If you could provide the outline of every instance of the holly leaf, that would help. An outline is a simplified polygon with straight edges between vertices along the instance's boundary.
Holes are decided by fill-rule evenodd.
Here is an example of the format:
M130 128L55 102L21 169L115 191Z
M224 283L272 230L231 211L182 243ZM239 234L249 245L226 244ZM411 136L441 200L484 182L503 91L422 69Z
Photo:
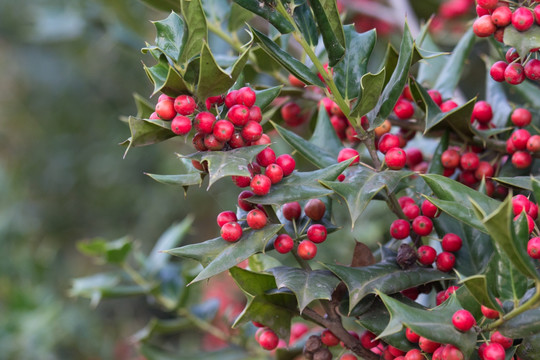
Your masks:
M256 101L254 105L260 107L260 109L264 111L264 109L270 105L279 95L283 86L284 85L279 85L281 86L277 86L262 90L255 90L256 96Z
M361 92L364 87L361 84L362 77L366 74L368 62L376 41L376 31L372 30L362 33L357 33L353 25L348 25L344 27L346 43L346 51L342 61L337 64L333 69L334 73L334 80L338 89L344 98L350 100L362 96Z
M488 285L487 279L485 275L474 275L460 280L460 283L464 284L471 294L476 300L480 304L499 311L503 311L499 305L496 301L494 297L489 290Z
M379 336L387 336L399 332L405 326L421 336L440 343L454 345L460 349L466 358L470 357L475 349L477 335L474 330L463 332L457 330L452 323L452 317L456 311L462 309L456 295L452 295L449 299L439 306L432 309L427 310L407 305L386 295L379 290L378 293L390 313L391 319L386 328Z
M525 81L518 85L507 86L507 90L509 87L509 92L518 96L522 101L535 108L540 110L540 88L534 82Z
M249 165L258 153L259 153L269 145L259 145L224 151L209 151L199 152L185 156L177 154L180 158L186 158L192 160L196 160L200 162L207 162L209 177L209 182L208 189L217 181L222 178L230 176L251 176L247 166Z
M328 264L322 264L331 271L343 281L349 290L349 313L365 297L370 294L381 292L387 294L392 294L417 286L431 282L440 280L455 279L454 275L442 272L435 269L417 268L413 268L406 270L401 269L397 264L394 259L369 266L355 268L344 266Z
M511 319L506 321L500 326L496 329L504 335L511 338L523 338L535 335L540 333L540 308L537 307L530 310L524 312Z
M331 181L321 181L321 184L330 189L344 199L349 210L353 227L356 222L374 196L384 189L389 193L392 193L400 183L402 179L413 174L409 171L397 171L389 170L381 172L374 171L363 166L359 166L356 171L343 182Z
M429 59L425 59L419 63L418 75L416 77L416 81L426 87L435 89L434 85L441 73L450 55L446 55ZM438 52L441 50L438 47L434 42L430 34L426 32L426 33L422 35L422 38L420 42L418 42L419 46L427 50Z
M201 42L205 42L208 38L207 23L201 0L181 0L181 10L184 18L187 31L187 36L184 36L183 47L177 62L182 66L188 63L190 59L199 54L201 50Z
M252 196L247 201L258 204L267 204L280 205L291 202L323 197L332 194L332 190L327 189L320 184L325 181L331 181L336 179L348 166L354 160L351 159L346 161L326 167L322 169L308 172L294 172L290 175L286 177L280 182L270 188L270 192L266 195L262 196Z
M326 166L333 164L337 161L338 153L343 149L343 145L336 133L333 127L328 114L325 109L324 104L319 106L315 128L309 142L311 146L316 145L318 148L323 149L331 156L335 159L332 163L328 163Z
M274 275L278 289L286 288L293 292L297 299L300 312L312 302L321 299L330 300L333 292L339 283L341 281L330 272L325 270L318 270L308 271L303 269L281 266L267 270Z
M260 230L251 230L245 231L240 239L234 243L228 243L221 238L217 238L206 241L202 243L189 245L165 251L168 254L175 256L189 258L199 262L205 267L190 284L207 279L233 267L254 254L264 252L265 246L275 235L282 227L282 225L274 224L270 224Z
M312 0L310 3L312 9L328 55L329 65L331 67L335 66L343 57L345 53L346 41L343 27L338 10L336 1L332 0Z
M503 39L505 45L515 48L520 56L524 59L529 53L533 49L540 47L540 28L537 26L531 26L528 30L524 31L519 31L513 27L509 27L505 28Z
M325 87L324 83L304 64L293 57L268 37L254 28L250 27L251 32L255 40L264 51L274 60L307 85L316 85L320 87Z
M528 256L526 247L529 237L526 217L522 215L514 226L511 196L508 196L506 200L494 211L487 215L484 207L474 201L470 201L477 216L482 222L490 235L500 255L506 258L522 273L528 277L533 279L540 280L540 276L537 271L532 259Z
M174 68L170 66L165 57L161 56L158 61L158 63L150 68L143 64L144 69L148 77L155 87L151 96L152 96L160 92L173 97L183 94L190 94L190 89L181 76Z
M179 61L183 48L185 42L184 38L186 35L185 23L181 16L172 11L170 15L164 20L152 22L156 28L157 33L155 41L157 48L175 62Z
M284 34L292 32L294 30L294 26L281 14L278 12L271 2L255 2L251 0L234 0L235 3L259 16L263 18L272 24L280 33Z
M523 339L520 345L517 349L516 354L519 358L526 360L540 360L540 334L537 334L530 336Z
M128 118L128 122L130 129L131 137L119 144L122 145L127 146L124 156L125 157L132 146L134 147L150 145L164 141L172 137L176 136L170 129L170 123L160 120L141 119L131 116Z
M359 118L365 115L377 105L379 98L384 87L384 82L386 75L386 69L384 68L375 74L369 73L363 75L360 81L361 85L361 91L359 91L359 98L351 111L350 117L355 118ZM357 122L358 127L362 125Z
M278 336L283 339L289 339L291 319L297 314L297 305L294 297L284 293L270 294L270 291L276 289L276 281L273 275L253 272L236 267L230 269L230 273L237 284L246 296L248 301L244 309L234 322L233 328L249 321L255 321L261 323L275 331Z
M143 118L148 119L155 109L155 105L154 105L147 100L147 99L136 93L133 94L137 110L136 118L143 119Z
M103 262L108 263L119 264L125 261L125 260L131 251L133 242L131 238L127 237L125 237L112 241L108 241L102 238L96 238L89 241L85 241L77 243L77 247L79 251L88 256L94 257Z
M486 276L492 292L502 301L508 300L513 301L518 301L527 292L527 277L517 270L513 264L508 259L506 255L496 252L492 258L486 271Z

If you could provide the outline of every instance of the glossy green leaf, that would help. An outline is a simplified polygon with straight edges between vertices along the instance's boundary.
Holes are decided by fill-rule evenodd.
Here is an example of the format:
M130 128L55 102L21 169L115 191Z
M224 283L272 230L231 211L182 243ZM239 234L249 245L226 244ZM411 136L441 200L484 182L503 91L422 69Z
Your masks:
M368 62L376 41L376 33L374 29L363 33L357 33L353 25L348 25L343 29L345 30L346 46L347 49L342 61L337 64L333 69L334 73L334 80L339 91L344 98L350 100L359 97L363 88L361 84L362 77L366 74Z
M425 59L419 63L418 74L416 77L416 81L424 86L428 88L434 88L435 83L437 79L440 75L444 66L448 60L449 55L447 56L440 56L433 58L429 59ZM422 38L420 42L417 41L419 46L427 50L438 52L440 50L433 40L430 34L426 33Z
M210 96L216 96L227 92L235 82L241 73L248 59L249 52L251 47L251 43L247 45L244 51L237 59L228 71L223 70L217 63L207 43L203 43L201 52L199 76L198 83L196 92L199 99L205 99Z
M537 178L531 176L531 183L534 196L535 199L537 203L540 202L540 180Z
M124 262L131 251L132 247L132 240L128 237L124 237L113 241L108 241L102 238L98 238L88 241L79 242L77 245L78 250L88 256L91 256L108 263L116 263L116 264Z
M368 73L363 75L360 81L361 85L361 96L356 103L351 111L350 117L360 118L365 115L377 105L379 98L384 87L384 82L386 75L386 69L384 68L376 74ZM357 125L362 126L358 121Z
M511 186L532 191L531 177L527 176L517 176L515 177L501 177L491 178L494 180L504 185Z
M247 22L253 18L254 14L236 3L232 3L227 25L229 32L234 32L243 27L244 27ZM222 11L221 6L217 11Z
M331 295L339 283L341 281L329 271L319 270L308 271L303 269L282 266L267 270L274 275L278 289L286 288L292 291L295 295L297 299L300 312L312 302L320 299L331 300Z
M380 296L390 313L391 319L381 336L386 336L402 330L403 326L409 328L416 333L433 341L445 344L452 344L459 348L467 359L470 357L475 349L477 335L473 329L466 332L461 332L456 329L452 323L452 317L456 311L463 308L454 294L449 299L439 306L428 310L421 309L407 305L388 296L379 291Z
M462 71L465 65L465 60L467 59L470 52L475 41L475 36L471 27L463 36L457 44L445 65L442 69L436 82L434 88L439 91L444 99L452 98L454 91L458 84L461 76Z
M504 90L502 83L495 81L489 74L489 69L491 68L491 64L486 64L487 69L485 90L486 92L486 101L491 105L493 112L493 117L491 121L497 128L504 128L507 124L510 116L512 112L512 108L509 103Z
M256 254L251 256L248 261L249 270L257 272L263 272L269 269L277 267L283 265L280 261L274 257L262 253L260 254Z
M526 250L527 242L529 236L525 218L523 216L518 222L518 226L514 226L511 197L509 196L495 211L491 212L487 211L483 206L472 201L472 204L478 216L482 216L481 211L490 215L485 216L481 219L489 233L502 257L507 257L518 270L528 277L535 279L540 280L540 276Z
M343 27L337 7L336 1L332 0L313 0L309 2L311 6L328 55L329 65L331 67L335 66L345 54L346 42Z
M413 39L408 27L407 23L405 23L402 40L399 52L399 55L395 70L393 72L381 95L377 104L367 115L370 125L370 129L373 129L378 126L388 117L402 92L407 81L413 56L414 44Z
M432 197L426 196L424 197L427 199L443 212L462 222L467 225L471 226L485 233L488 233L483 224L479 219L475 217L474 211L470 207L470 206L455 202L454 200L443 200Z
M148 119L155 109L155 105L149 102L147 99L136 93L133 94L137 110L137 113L135 117L141 119Z
M394 73L398 63L399 58L399 54L397 50L389 43L386 50L384 60L382 65L379 69L379 72L384 69L385 71L384 88L388 84Z
M281 14L278 12L271 2L264 2L260 3L255 1L249 0L234 0L235 3L261 17L265 19L271 23L277 30L283 34L285 34L293 31L294 29L293 25Z
M191 160L196 160L200 162L206 161L208 165L209 179L208 189L217 181L222 178L230 176L251 176L247 166L249 165L258 153L259 153L269 145L256 145L258 146L253 146L230 150L231 151L212 151L198 152L187 156L177 155L182 158L187 158Z
M540 89L537 85L532 82L526 81L518 85L507 86L508 91L515 94L521 98L523 102L525 102L532 107L537 108L535 109L540 109Z
M171 255L189 258L199 261L205 267L191 283L191 284L211 277L231 268L254 254L263 252L267 243L282 227L282 225L270 224L260 230L256 231L251 230L245 231L241 238L235 243L228 243L224 240L220 238L212 239L202 243L185 246L165 251Z
M357 317L357 322L361 324L366 329L377 335L381 334L390 320L390 314L388 310L380 299L381 298L376 298L369 308L369 310ZM414 348L412 343L408 341L405 335L405 328L401 331L396 333L382 338L384 342L393 346L403 351L407 351ZM419 304L409 301L408 303L413 306L420 306ZM400 297L402 301L407 301L408 299Z
M393 259L393 261L383 262L368 266L357 268L328 264L322 264L331 271L343 281L349 290L349 313L366 295L381 292L385 294L392 294L420 285L435 281L450 279L454 279L455 275L441 272L435 269L413 268L406 270L401 269Z
M196 172L187 174L169 175L160 175L158 174L144 173L156 181L168 185L182 186L184 187L186 186L201 185L203 178L200 173Z
M230 273L240 288L246 296L248 301L243 311L236 320L233 327L249 321L257 321L274 330L281 339L289 339L291 318L297 314L297 305L294 297L286 294L268 294L269 291L276 289L276 282L274 276L267 274L253 272L236 267L230 269Z
M313 14L311 8L307 2L303 2L302 4L296 4L294 8L293 17L298 27L304 38L311 46L315 47L318 43L319 38L317 28Z
M318 146L317 145L306 140L302 137L289 130L286 129L271 121L272 124L280 136L290 145L310 162L320 168L326 167L336 163L338 157L326 149Z
M540 308L536 307L521 314L503 323L498 329L502 334L508 337L513 338L523 338L535 335L540 333Z
M315 145L333 157L336 162L339 153L343 148L343 144L337 135L333 127L328 114L323 104L319 105L317 119L314 131L308 143ZM328 162L327 166L331 165L332 163Z
M540 27L536 26L531 26L528 30L524 31L519 31L512 26L505 28L503 40L505 45L515 48L520 56L524 58L529 55L530 50L540 47Z
M500 300L518 301L523 296L527 290L527 277L517 270L514 265L510 262L505 254L502 255L498 253L493 256L493 257L486 272L486 277L488 278L490 287Z
M359 166L344 182L334 181L320 181L323 185L329 188L344 199L348 207L351 218L351 225L353 226L375 195L384 189L389 193L393 192L400 183L402 179L413 174L409 171L395 171L391 170L380 172L374 171L363 166Z
M520 359L525 360L540 360L540 334L537 334L530 336L523 339L522 343L518 346L516 354Z
M158 63L150 68L145 65L143 65L145 71L148 77L154 86L152 96L161 91L165 94L170 96L175 97L181 94L190 94L190 89L181 76L169 64L163 56L159 58Z
M183 46L182 50L178 59L178 63L182 66L185 66L191 58L199 54L201 50L201 43L207 41L208 37L207 23L201 0L181 0L181 9L187 30L187 36L184 37Z
M250 28L254 39L267 54L278 63L299 79L306 84L315 85L321 87L325 87L324 83L305 65L280 48L277 44L268 37L254 28Z
M124 156L126 155L130 147L144 146L162 142L172 137L176 136L170 129L170 124L161 120L140 119L130 116L128 120L131 134L131 137L124 141L120 145L128 146Z
M185 31L185 23L181 16L180 16L173 11L166 19L159 21L154 21L153 23L156 28L157 33L155 41L157 47L172 60L176 62L180 59L181 54L183 50Z
M325 168L308 172L294 172L277 184L272 186L269 193L263 196L256 196L250 197L248 201L257 204L266 204L281 205L286 203L314 198L318 198L330 195L332 191L321 185L320 182L336 180L339 175L346 169L353 159L332 165Z
M474 275L461 280L460 283L464 284L470 292L478 302L480 304L496 310L501 311L502 310L489 290L487 280L485 275Z
M178 1L174 0L138 0L145 4L155 9L168 12L173 11L180 11L180 5Z
M277 86L262 90L255 90L256 96L256 100L255 105L258 106L264 111L264 109L268 107L279 95L283 86L284 85L279 85L281 86Z

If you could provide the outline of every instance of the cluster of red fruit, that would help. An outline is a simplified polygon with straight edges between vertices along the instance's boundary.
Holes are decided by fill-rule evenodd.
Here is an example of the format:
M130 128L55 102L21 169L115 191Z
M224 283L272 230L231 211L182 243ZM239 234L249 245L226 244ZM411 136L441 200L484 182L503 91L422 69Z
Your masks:
M277 335L273 330L258 322L252 321L253 325L258 328L255 333L255 337L256 341L260 344L263 349L271 351L277 348L283 348L287 347L287 343L283 339L279 339ZM292 345L305 336L311 329L304 323L297 322L297 323L292 324L290 336L288 345Z
M326 209L325 203L318 199L310 199L304 207L304 213L310 220L295 236L299 242L296 250L299 257L305 260L311 260L317 255L317 245L325 241L327 237L327 228L322 224L313 224L308 227L311 221L320 221L324 216ZM284 254L288 253L293 249L295 241L290 235L285 233L277 236L274 242L274 247L279 253ZM298 202L291 202L283 205L282 208L283 217L287 220L297 223L301 216L302 208Z
M492 0L477 0L477 12L478 16L473 25L473 30L476 35L480 37L488 37L493 35L496 40L500 42L504 42L504 33L507 26L511 25L517 30L521 32L529 30L533 26L540 24L540 7L533 3L528 6L522 6L523 4L514 7L514 3L504 1ZM516 85L524 81L526 77L532 80L540 80L540 61L536 59L527 59L529 54L519 54L512 47L506 55L507 62L501 61L496 62L492 67L490 73L494 80L501 82L505 81L510 84ZM534 48L530 52L535 52L539 50Z

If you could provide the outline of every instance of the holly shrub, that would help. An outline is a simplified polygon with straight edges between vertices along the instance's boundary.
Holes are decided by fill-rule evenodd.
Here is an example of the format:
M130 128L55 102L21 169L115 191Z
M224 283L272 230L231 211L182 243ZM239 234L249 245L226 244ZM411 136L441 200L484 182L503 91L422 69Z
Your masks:
M539 89L540 7L536 1L476 1L477 20L462 23L463 32L452 52L442 52L433 39L445 23L475 10L472 1L450 0L414 35L405 21L399 47L377 41L377 31L356 17L357 24L343 25L352 16L332 0L289 0L210 2L181 0L178 5L167 1L147 1L164 9L174 9L167 18L154 22L157 37L142 50L154 60L143 68L154 87L151 101L136 95L138 113L126 120L132 135L123 144L130 148L155 144L177 136L185 140L192 153L176 154L182 171L178 174L146 174L156 181L183 188L189 200L191 186L211 188L219 181L239 201L219 203L224 212L206 214L206 223L216 237L208 240L191 235L191 243L178 246L189 231L192 217L170 228L147 257L127 237L111 242L100 240L79 245L82 251L118 267L114 271L74 280L73 294L91 297L95 304L103 297L143 294L161 313L133 337L148 359L230 358L327 359L540 359L540 236L536 221L540 196L539 162L540 152ZM486 76L464 92L457 87L473 50L485 64L474 69ZM173 333L200 343L206 354L187 354L176 346L183 343ZM211 282L201 299L189 291L204 282ZM371 221L379 230L375 240L362 235ZM236 287L245 294L245 300L235 299ZM202 340L189 331L204 332ZM373 50L387 48L383 57ZM468 99L467 93L486 94Z

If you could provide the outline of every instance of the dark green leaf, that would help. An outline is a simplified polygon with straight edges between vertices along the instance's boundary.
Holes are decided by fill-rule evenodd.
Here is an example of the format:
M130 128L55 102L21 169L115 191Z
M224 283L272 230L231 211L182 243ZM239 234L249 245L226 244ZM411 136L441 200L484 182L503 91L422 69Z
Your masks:
M537 26L531 26L528 30L524 31L520 31L515 28L511 26L506 28L504 32L504 44L509 46L515 48L522 59L528 56L529 52L533 49L540 47L540 28Z
M449 56L441 56L429 59L425 59L420 62L418 72L416 79L417 82L428 88L434 88L435 83L448 59ZM440 50L431 37L430 33L426 33L422 38L418 45L427 50L438 52Z
M207 41L208 37L206 17L200 0L181 0L181 8L187 30L187 36L184 38L182 50L178 59L178 62L183 68L191 58L199 54L201 50L201 43Z
M144 119L148 119L155 109L155 105L151 103L145 98L134 92L133 96L135 100L137 111L136 118Z
M368 73L361 77L361 96L356 103L350 114L351 117L359 118L363 116L373 109L376 106L384 86L384 82L386 74L386 69L384 68L376 74ZM360 122L357 122L357 126L361 126Z
M460 76L465 65L465 62L475 41L475 36L471 27L463 36L457 44L445 65L442 69L436 82L434 88L439 91L444 99L452 98L454 91L457 86L460 79Z
M120 144L129 146L127 147L124 157L126 155L130 147L144 146L162 142L172 137L176 136L170 129L170 124L161 120L156 120L140 119L130 116L128 120L131 134L131 137Z
M502 334L508 337L513 338L522 338L538 334L540 333L540 309L538 307L527 311L503 323L498 329Z
M128 237L124 237L113 241L108 241L101 238L97 238L90 241L80 242L77 245L78 250L86 255L95 257L108 263L116 263L116 264L124 262L132 248L132 240Z
M248 261L249 270L257 272L263 272L269 269L277 267L283 264L278 260L272 256L267 255L262 253L260 254L256 254L251 256Z
M380 172L374 171L363 166L359 166L352 175L347 178L345 182L327 181L320 181L323 185L331 189L345 200L351 217L352 227L375 195L385 188L389 194L393 192L403 178L409 176L413 173L409 171L395 171L391 170Z
M244 52L240 55L232 66L228 71L223 70L217 63L207 43L203 43L201 52L199 76L196 94L201 99L205 99L210 96L216 96L227 92L236 81L243 69L248 59L251 44L248 44Z
M166 59L162 56L157 64L149 68L144 64L144 69L151 82L154 84L154 88L152 96L161 91L165 94L170 96L175 97L181 94L190 94L190 90L189 87L178 73L169 64Z
M166 19L159 21L154 21L153 23L156 28L157 33L155 41L157 47L172 60L176 62L180 59L181 54L183 50L185 31L185 25L183 19L173 11Z
M320 87L325 87L324 83L320 80L316 74L312 73L310 69L305 65L280 48L278 45L265 35L257 30L250 27L252 33L255 40L267 54L284 67L291 73L306 84L316 85Z
M343 57L345 53L346 42L343 27L337 7L336 1L332 0L311 0L310 4L312 8L328 55L330 68L331 67L335 66Z
M332 165L322 169L309 172L294 172L279 183L271 187L270 192L264 196L254 196L248 199L251 202L261 204L268 204L281 205L290 202L322 197L332 194L332 191L322 186L319 182L328 181L333 181L346 169L353 159Z
M519 300L527 290L527 277L517 270L513 264L508 259L506 255L501 256L498 252L493 257L489 264L486 275L489 281L490 288L496 293L498 298L502 301L509 300L513 302Z
M318 43L318 33L316 23L312 13L311 8L307 2L305 2L300 5L296 5L293 13L293 17L298 27L304 38L311 46L315 47Z
M248 302L242 313L237 318L233 326L234 327L248 321L257 321L273 329L281 339L289 339L290 325L292 317L297 313L297 305L294 297L286 294L276 294L268 295L269 291L276 289L276 282L274 276L267 274L253 272L236 267L230 269L230 273L247 298Z
M262 90L255 90L256 96L257 96L256 100L255 105L258 106L264 111L265 108L269 106L272 102L274 100L278 97L283 87L283 85L279 85L281 86L277 86Z
M212 151L198 152L187 156L177 155L180 157L202 162L206 161L208 165L209 179L209 188L217 181L222 178L230 176L251 176L247 166L249 165L258 153L259 153L269 145L256 145L258 146L253 146L230 150L231 151Z
M489 211L480 204L472 202L473 207L484 224L495 244L501 256L508 258L517 269L525 275L534 279L540 280L540 276L526 250L527 243L529 235L524 215L518 221L518 226L514 226L511 197L510 196L494 211Z
M271 224L258 231L245 231L242 237L236 243L228 243L224 240L220 238L209 240L203 243L190 245L166 251L166 253L176 256L185 257L197 260L205 267L191 283L194 283L211 277L231 268L254 254L263 252L267 243L282 227L283 225Z
M531 183L534 196L535 199L537 203L540 202L540 181L536 178L531 176Z
M333 127L325 107L321 104L319 107L316 125L313 133L308 143L315 145L329 154L337 161L338 153L343 149L343 145L336 133ZM327 166L331 165L330 161Z
M540 360L540 334L535 334L535 335L524 338L520 346L518 346L516 354L520 359L525 360Z
M480 304L496 310L501 311L502 310L489 290L487 280L485 275L474 275L461 280L460 283L464 284L470 292L474 297Z
M413 268L406 270L401 269L394 260L392 261L378 263L374 265L357 268L337 265L322 264L340 278L345 284L349 291L349 312L366 296L377 292L381 292L385 294L392 294L417 286L431 282L448 279L454 279L455 275L441 272L435 269Z
M402 330L403 326L409 328L416 333L433 341L445 344L452 344L459 348L467 359L470 357L475 349L477 335L473 329L466 332L460 332L452 325L452 317L456 311L462 308L456 296L452 295L449 300L437 307L429 310L420 309L415 307L409 306L390 297L379 291L379 295L390 312L391 319L385 330L381 335L385 336L393 334Z
M388 84L396 68L398 63L399 55L398 51L389 43L387 47L382 67L379 68L379 72L385 69L384 88Z
M515 177L503 177L491 178L494 180L500 183L508 186L509 185L518 188L525 189L531 191L532 191L531 177L529 176L517 176Z
M309 271L302 269L283 266L267 270L274 275L278 289L287 288L294 293L298 301L298 306L301 313L312 301L320 299L330 300L333 292L340 281L337 277L334 276L331 272L323 270L317 270Z
M235 32L246 24L254 15L253 13L247 10L236 3L232 3L227 27L230 32ZM222 11L221 7L219 10Z
M537 85L532 82L526 81L518 85L509 86L506 88L510 87L509 92L513 93L520 97L522 101L526 102L531 106L537 109L540 109L540 89Z
M397 64L376 105L367 115L370 123L370 129L373 129L378 126L388 117L402 92L407 81L412 60L414 47L414 42L407 23L405 23Z
M366 73L368 62L376 41L376 33L374 29L363 33L357 33L353 25L348 25L344 28L346 41L346 52L343 60L333 68L334 74L334 80L338 89L344 98L350 100L361 96L361 90L366 87L361 85L361 79Z
M272 124L281 137L310 162L320 168L326 167L336 163L338 157L324 148L322 148L306 140L302 137L289 130L286 129L271 121Z
M271 23L277 30L284 34L294 31L294 26L281 14L272 6L270 2L258 2L251 0L234 0L235 3L261 17L265 19Z
M167 175L160 175L158 174L144 173L153 179L161 183L169 185L181 186L185 187L186 186L200 185L203 180L201 173L195 172L189 174Z
M483 232L488 233L481 221L475 217L474 212L468 205L464 205L460 203L457 203L453 200L443 200L431 197L425 196L426 200L427 199L443 212L458 220Z

